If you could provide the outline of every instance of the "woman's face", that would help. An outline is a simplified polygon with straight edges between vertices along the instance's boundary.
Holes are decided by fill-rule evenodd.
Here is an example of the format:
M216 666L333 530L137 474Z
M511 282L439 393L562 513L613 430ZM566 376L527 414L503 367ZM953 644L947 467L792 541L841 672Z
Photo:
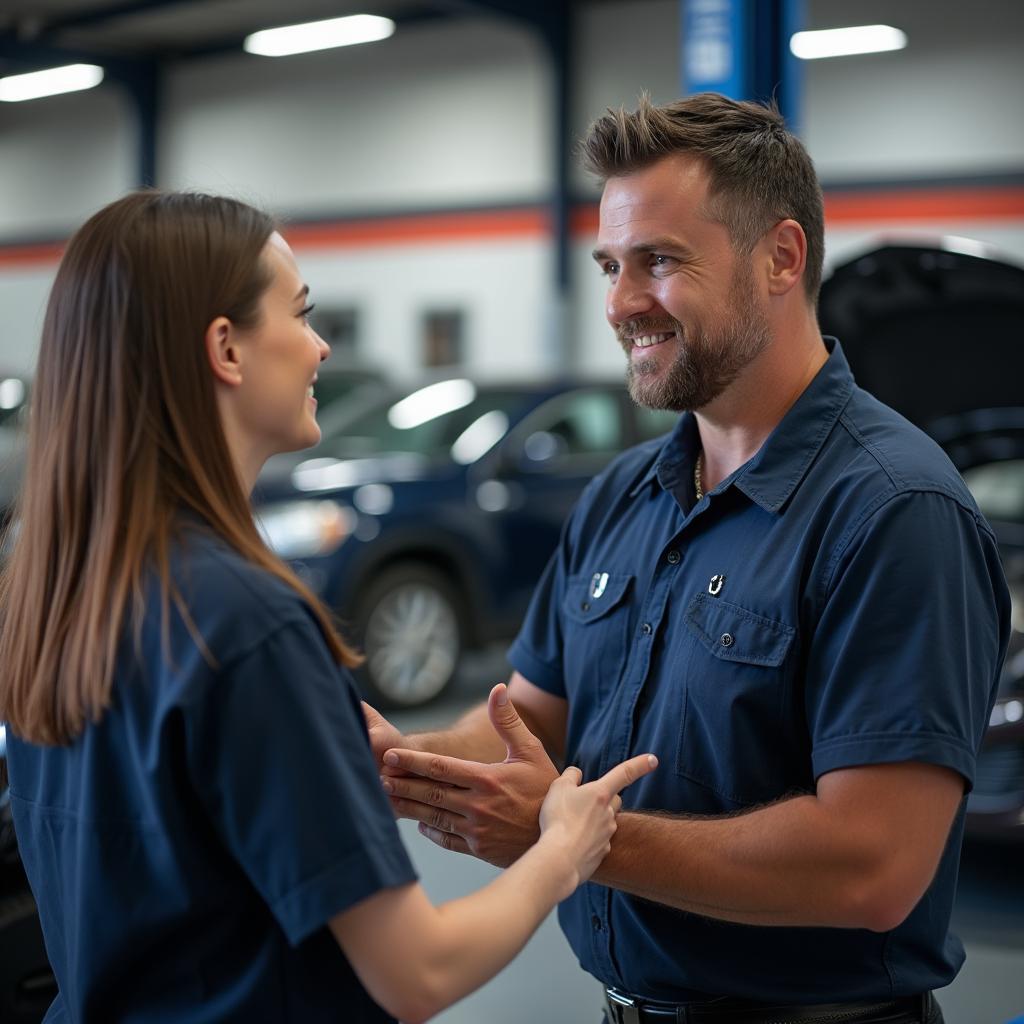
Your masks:
M260 320L256 327L241 334L242 380L236 396L237 421L248 447L263 459L280 452L297 450L313 446L320 440L320 430L315 418L316 406L313 389L319 365L329 354L329 347L309 325L308 287L302 281L292 252L282 237L275 232L264 247L262 258L272 271L272 279L260 302Z

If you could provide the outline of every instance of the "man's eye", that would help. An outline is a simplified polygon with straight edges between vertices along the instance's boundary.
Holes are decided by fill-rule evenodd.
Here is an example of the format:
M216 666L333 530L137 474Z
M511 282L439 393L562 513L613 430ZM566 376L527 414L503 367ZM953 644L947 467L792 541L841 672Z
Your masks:
M658 267L666 267L672 265L675 261L673 257L660 254L653 254L651 258L653 264Z
M613 276L618 273L619 268L617 264L613 263L606 263L601 266L601 273L605 276Z

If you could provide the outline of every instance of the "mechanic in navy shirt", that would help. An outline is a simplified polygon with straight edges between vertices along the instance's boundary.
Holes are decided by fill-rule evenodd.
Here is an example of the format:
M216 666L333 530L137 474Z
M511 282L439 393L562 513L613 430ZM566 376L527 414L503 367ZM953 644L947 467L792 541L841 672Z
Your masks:
M609 857L560 911L562 926L582 965L606 985L607 1021L940 1021L931 990L951 982L964 960L962 945L948 931L968 791L1008 637L1009 602L993 535L948 459L924 434L855 386L838 342L820 337L815 312L823 252L822 198L810 158L773 110L705 93L657 109L644 101L637 113L611 112L592 128L584 152L604 182L596 260L608 279L607 316L627 354L630 392L641 405L685 411L672 435L625 453L587 488L564 531L510 655L512 699L550 755L596 774L634 750L655 750L665 768L630 791ZM502 864L511 863L537 834L537 806L556 768L539 746L501 742L479 708L447 732L404 738L379 715L368 714L372 743L394 777L384 780L398 812L420 820L434 842Z
M652 769L654 759L639 757L584 787L575 767L553 782L541 812L543 837L515 866L480 892L435 909L417 884L380 781L348 669L356 661L311 593L262 544L247 496L266 457L318 441L312 386L328 348L308 324L307 293L290 250L267 216L239 202L204 195L142 192L118 200L91 218L67 245L50 298L34 385L27 474L11 554L0 587L0 715L8 722L11 797L16 830L59 991L45 1021L104 1024L138 1022L358 1022L425 1019L485 981L513 957L546 914L595 868L609 848L622 786ZM492 692L492 711L512 734L524 730L501 685Z

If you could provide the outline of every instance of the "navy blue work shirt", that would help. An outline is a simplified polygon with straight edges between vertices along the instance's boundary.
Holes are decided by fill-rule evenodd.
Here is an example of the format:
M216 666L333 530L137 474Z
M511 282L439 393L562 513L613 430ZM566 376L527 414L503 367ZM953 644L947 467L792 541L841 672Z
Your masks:
M177 611L169 617L169 658L161 644L159 584L152 578L139 649L127 629L115 681L112 706L69 747L43 748L10 738L8 751L15 831L40 914L48 954L60 989L46 1024L180 1024L276 1022L359 1024L393 1020L364 991L326 924L331 917L379 891L416 878L380 784L354 685L330 654L316 620L295 592L206 533L192 528L173 553L172 574L217 667L207 663Z
M1009 599L992 533L948 458L926 435L856 386L837 341L828 338L829 360L754 457L698 502L692 478L699 442L693 415L684 415L672 435L627 451L587 487L564 531L508 658L515 669L537 686L568 701L567 759L592 779L626 757L649 750L659 755L660 768L623 792L624 808L720 816L814 789L817 778L834 769L891 762L926 762L956 770L970 787L1009 632ZM583 967L605 983L647 998L680 1002L720 995L779 1002L837 1002L915 994L948 984L963 963L963 947L948 931L963 825L962 805L934 881L907 920L886 934L857 929L747 926L686 913L590 883L560 906L561 924Z

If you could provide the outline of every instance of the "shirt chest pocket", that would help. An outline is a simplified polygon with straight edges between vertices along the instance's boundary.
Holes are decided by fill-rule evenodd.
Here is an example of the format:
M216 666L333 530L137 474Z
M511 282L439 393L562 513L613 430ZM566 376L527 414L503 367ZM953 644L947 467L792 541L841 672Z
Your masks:
M678 772L708 787L734 804L744 805L776 796L787 784L788 737L791 724L783 720L793 669L790 653L797 631L791 626L705 594L698 594L686 607L682 629L678 630L686 650L679 652L679 663L686 666L683 693L684 706L676 761Z
M612 691L620 679L628 654L629 599L634 575L599 572L569 576L562 604L564 651L567 690L572 697L580 691L604 693Z

